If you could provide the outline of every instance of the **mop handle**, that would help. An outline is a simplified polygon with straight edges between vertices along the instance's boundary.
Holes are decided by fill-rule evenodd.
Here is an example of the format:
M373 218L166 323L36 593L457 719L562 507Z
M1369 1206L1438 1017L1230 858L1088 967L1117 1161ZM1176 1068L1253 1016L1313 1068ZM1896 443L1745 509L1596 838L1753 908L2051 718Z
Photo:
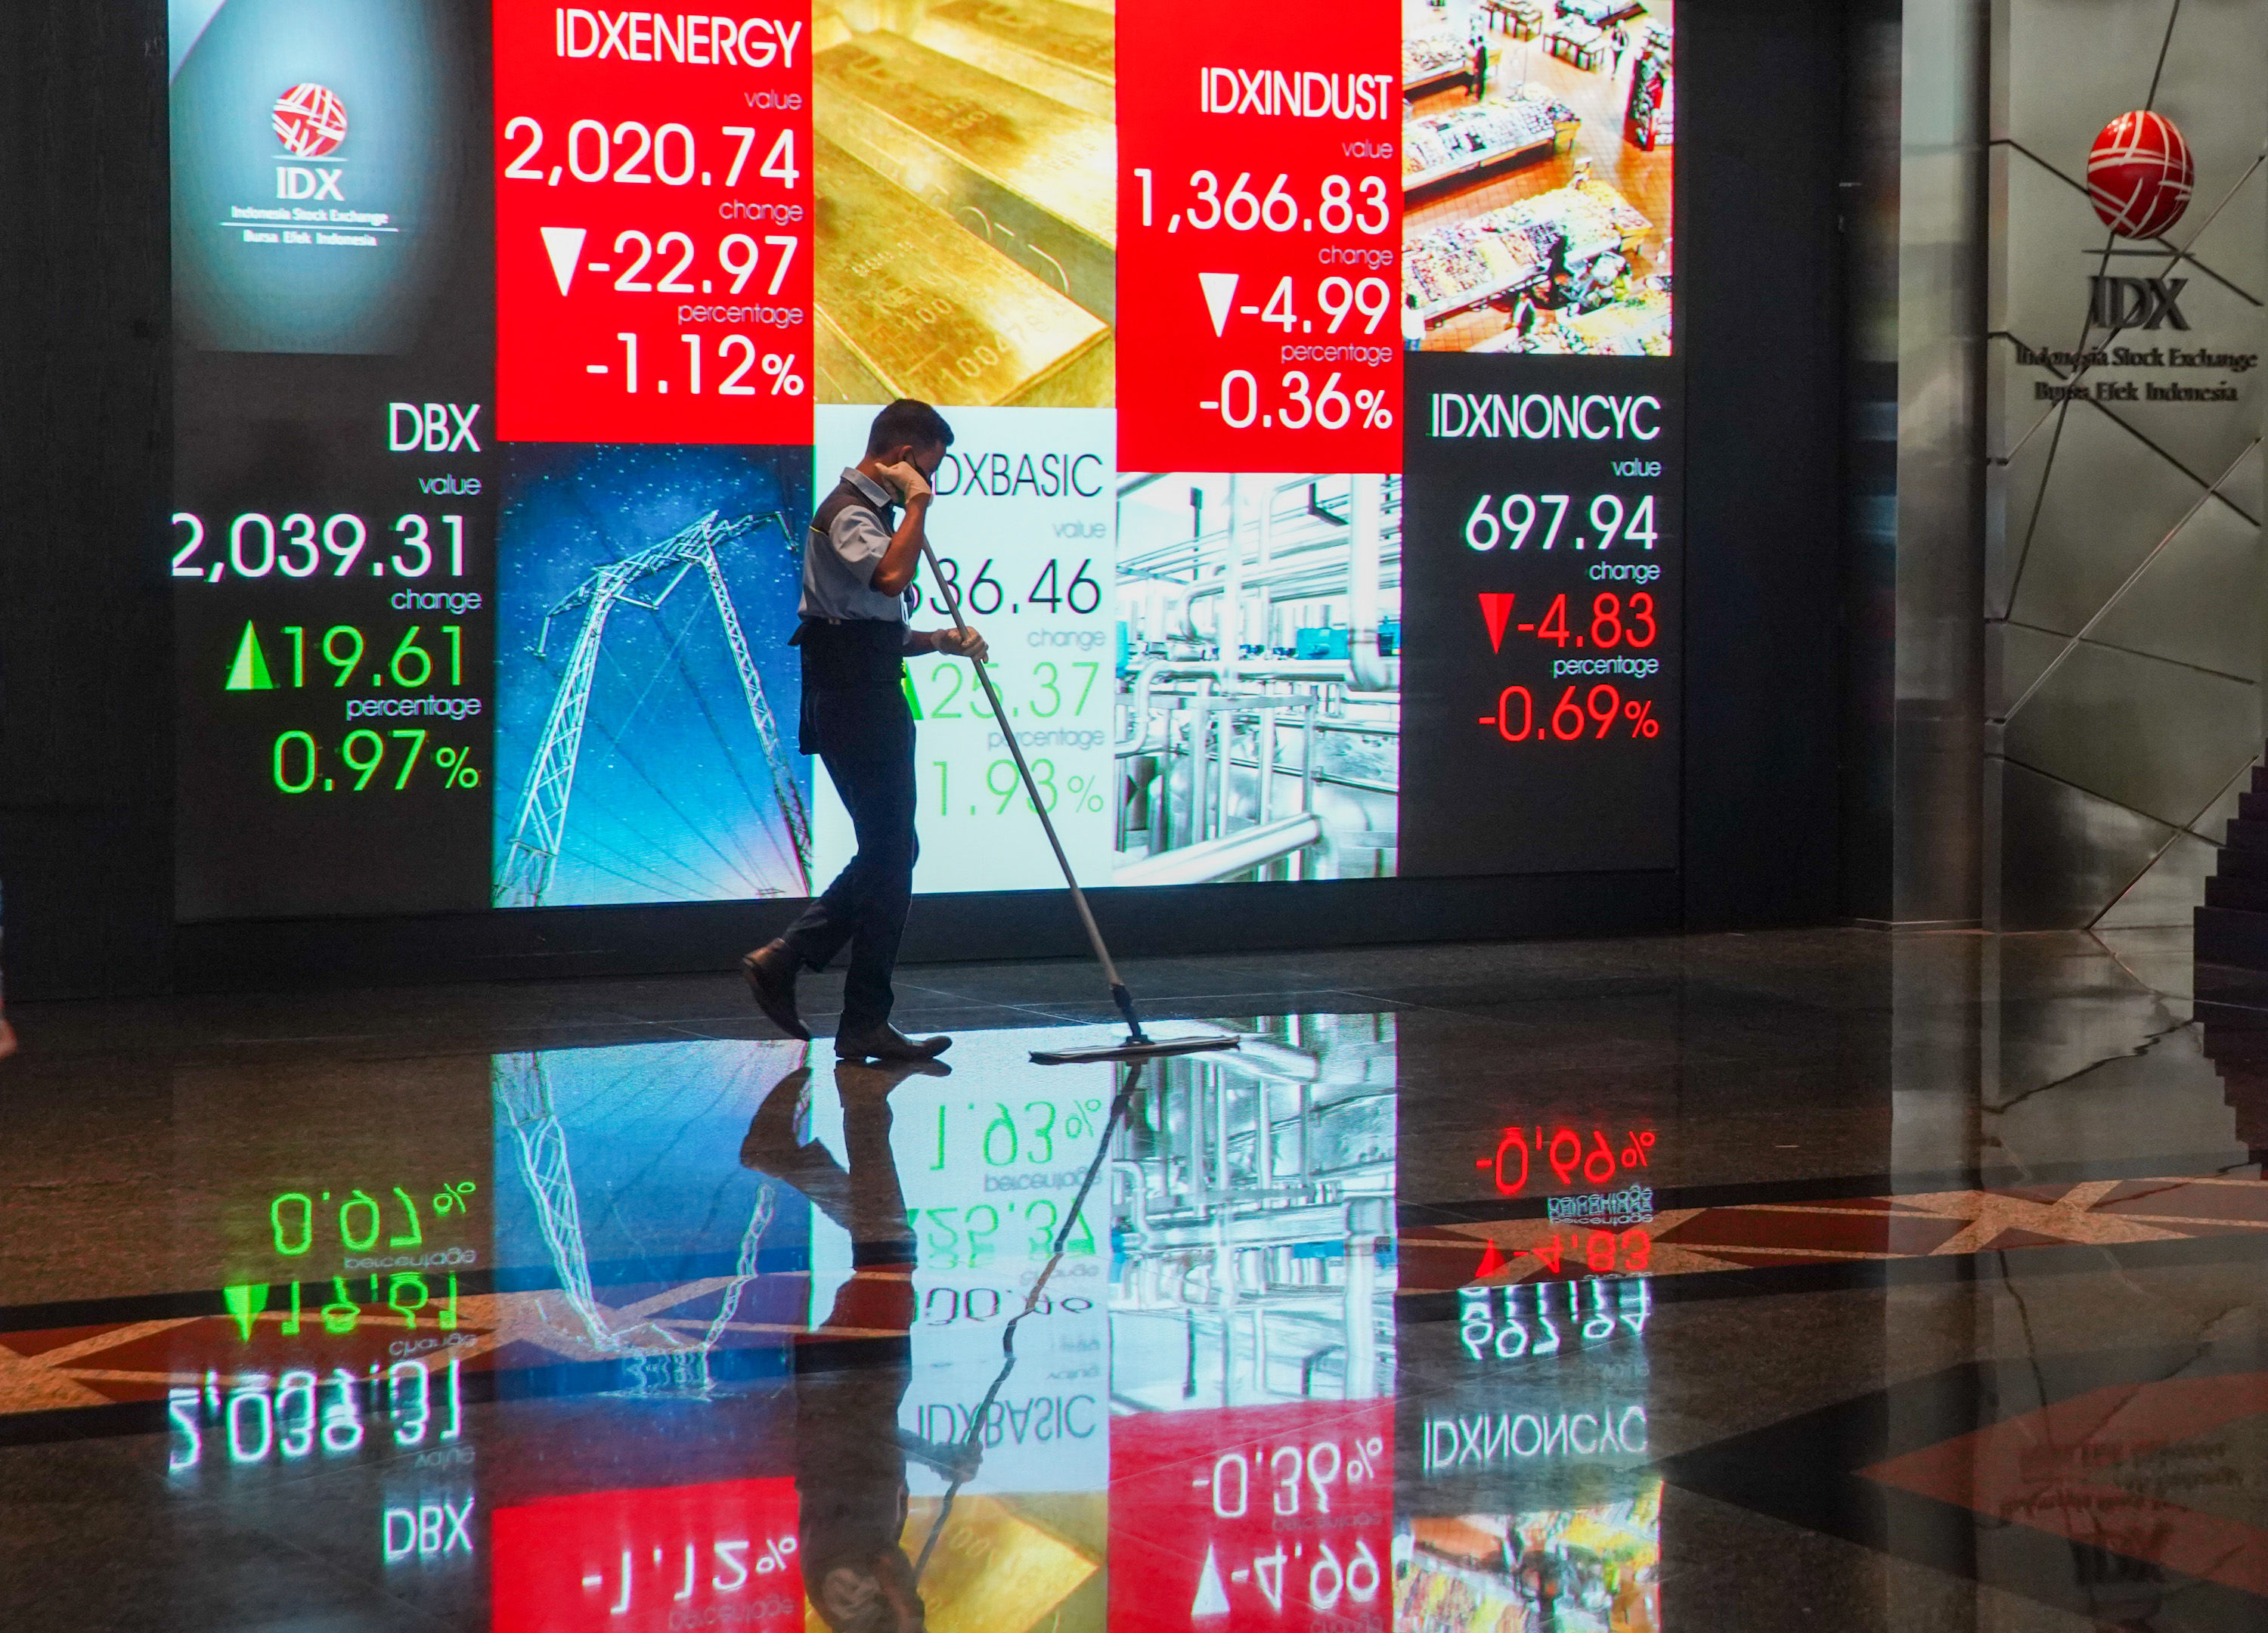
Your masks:
M1038 791L1006 711L983 662L972 660L972 666L983 688L1034 808L1041 821L1088 939L1114 994L1123 987L1120 976ZM957 631L965 637L970 632L961 613L961 600L956 585L940 572L933 548L924 536L922 549L932 575L942 587Z
M973 1415L963 1445L975 1447L989 1419L990 1410L1019 1361L1014 1347L1015 1327L1035 1308L1049 1280L1067 1252L1069 1240L1094 1183L1108 1152L1109 1139L1126 1112L1140 1076L1142 1063L1129 1061L1120 1088L1112 1103L1094 1160L1057 1232L1052 1255L1027 1294L1024 1308L1003 1328L1004 1365ZM967 1476L952 1481L913 1569L917 1587Z

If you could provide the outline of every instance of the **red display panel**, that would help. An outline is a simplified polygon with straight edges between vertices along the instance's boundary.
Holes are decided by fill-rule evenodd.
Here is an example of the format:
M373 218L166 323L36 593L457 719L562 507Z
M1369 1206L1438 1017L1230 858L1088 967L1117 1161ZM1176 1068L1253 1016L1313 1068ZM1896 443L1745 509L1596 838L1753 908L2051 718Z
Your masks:
M1297 11L1276 6L1227 7L1170 0L1121 11L1118 29L1120 467L1132 470L1397 472L1401 467L1402 337L1399 10L1383 6Z
M811 441L813 199L808 3L755 14L604 11L497 0L494 35L497 429L514 441L800 444Z
M759 1633L784 1633L805 1626L802 1582L797 1559L798 1502L791 1476L671 1488L606 1491L500 1509L492 1515L493 1633L662 1632L666 1629L730 1626Z
M1391 1614L1392 1402L1319 1402L1131 1416L1114 1420L1111 1431L1110 1624L1114 1633L1184 1633L1194 1625L1213 1633L1388 1628Z

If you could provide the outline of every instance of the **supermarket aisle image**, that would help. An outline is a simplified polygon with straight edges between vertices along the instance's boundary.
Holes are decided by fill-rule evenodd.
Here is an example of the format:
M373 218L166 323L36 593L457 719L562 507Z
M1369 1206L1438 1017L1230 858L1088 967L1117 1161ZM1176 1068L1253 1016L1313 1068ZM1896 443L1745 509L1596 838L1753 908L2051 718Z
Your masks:
M1670 355L1674 80L1670 0L1404 0L1404 305L1427 350L1509 351L1557 355Z

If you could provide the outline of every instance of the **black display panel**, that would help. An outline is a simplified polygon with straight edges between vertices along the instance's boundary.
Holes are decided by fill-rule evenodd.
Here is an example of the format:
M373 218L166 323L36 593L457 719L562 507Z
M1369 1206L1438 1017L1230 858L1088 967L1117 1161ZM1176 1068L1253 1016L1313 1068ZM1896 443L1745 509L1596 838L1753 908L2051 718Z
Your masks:
M173 85L177 444L172 542L180 731L177 910L183 919L477 908L488 900L495 517L485 6L432 0L389 9L230 0L180 55Z
M1464 874L1672 868L1678 858L1683 492L1681 365L1668 358L1485 357L1423 355L1410 360L1403 558L1404 685L1403 867L1405 873Z

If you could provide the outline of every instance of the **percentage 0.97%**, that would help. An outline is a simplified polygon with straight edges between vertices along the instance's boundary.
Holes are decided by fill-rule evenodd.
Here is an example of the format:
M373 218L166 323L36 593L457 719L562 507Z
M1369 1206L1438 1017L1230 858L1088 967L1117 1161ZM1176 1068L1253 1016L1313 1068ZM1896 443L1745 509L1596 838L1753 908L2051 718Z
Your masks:
M374 786L396 791L407 791L418 768L429 733L423 729L394 729L383 734L367 728L348 732L335 751L326 750L309 732L292 730L278 734L271 751L271 776L276 790L287 795L336 791L361 792ZM448 790L476 790L482 783L479 769L470 763L468 749L442 745L434 748L430 763L442 773L442 786ZM335 752L343 769L327 771L327 754ZM398 768L388 781L379 776L390 759Z

